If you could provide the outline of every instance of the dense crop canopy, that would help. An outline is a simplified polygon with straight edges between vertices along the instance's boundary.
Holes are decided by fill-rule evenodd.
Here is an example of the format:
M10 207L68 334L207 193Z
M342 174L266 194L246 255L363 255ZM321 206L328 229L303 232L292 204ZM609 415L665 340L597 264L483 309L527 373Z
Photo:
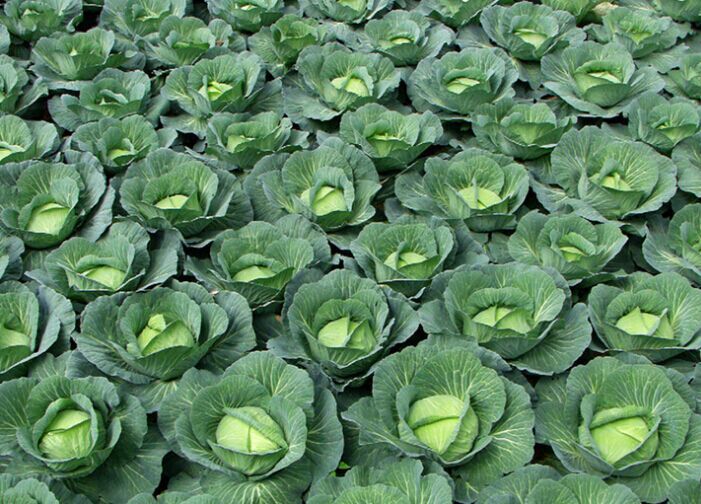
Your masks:
M701 504L701 0L0 0L0 504Z

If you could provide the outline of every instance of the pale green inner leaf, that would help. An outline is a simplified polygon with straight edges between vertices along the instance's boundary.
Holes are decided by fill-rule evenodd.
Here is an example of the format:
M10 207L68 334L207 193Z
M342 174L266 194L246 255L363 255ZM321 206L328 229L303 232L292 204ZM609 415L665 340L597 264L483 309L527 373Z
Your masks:
M345 348L369 352L375 346L375 339L370 326L366 321L354 321L349 316L345 316L330 322L323 326L317 334L317 341L322 345L328 348Z
M522 310L510 308L505 306L501 306L495 305L481 311L474 316L472 320L477 323L498 329L505 329L514 331L521 334L526 334L533 328L526 313Z
M149 319L147 324L142 330L137 338L137 342L144 356L146 356L167 348L178 347L191 347L195 343L193 335L190 330L184 323L179 320L168 322L163 314L154 314Z
M410 44L414 42L413 40L405 36L396 36L390 38L389 41L392 45Z
M126 276L126 272L110 266L99 266L83 272L83 275L88 278L105 286L114 291L118 289L122 284Z
M331 84L338 90L344 90L349 93L362 97L366 97L370 96L370 92L367 86L363 80L357 77L349 77L341 76L331 80Z
M594 71L589 73L590 76L608 81L612 83L616 83L617 84L622 83L622 79L610 72L606 71Z
M591 430L592 437L604 460L613 465L634 450L646 439L649 433L649 429L645 420L640 417L632 417L616 420Z
M72 409L67 409L59 412L47 427L39 443L39 449L48 458L58 460L80 458L89 455L92 443L92 436L90 430L90 415L82 410Z
M399 253L395 252L391 254L385 259L384 264L394 269L398 270L407 266L418 264L426 261L427 257L421 254L410 251Z
M26 150L20 145L10 145L6 144L2 147L0 147L0 161L4 160L7 157L18 152L22 152Z
M233 277L233 281L244 282L252 282L259 279L268 278L275 276L275 272L269 267L260 265L252 265L237 272Z
M224 94L234 88L228 84L215 81L210 81L207 86L203 86L199 89L199 93L203 96L207 98L211 101L215 101L221 97Z
M253 137L249 137L242 135L230 135L227 140L226 148L229 152L234 152L236 148L240 145L248 142L255 139Z
M129 157L134 155L134 152L131 150L119 148L115 148L108 151L107 155L108 159L115 161L125 157Z
M27 231L52 235L58 235L63 227L70 211L69 209L57 203L47 203L33 209L27 225Z
M25 347L29 347L30 343L30 339L28 335L3 325L4 326L0 326L0 350L11 347L17 347L21 346Z
M310 205L311 210L315 215L320 216L326 215L338 211L348 211L343 192L341 189L330 186L323 186L318 189L315 195L313 202L309 203L311 189L306 190L299 196L303 201Z
M249 454L267 454L287 447L279 441L284 438L284 433L277 423L262 408L251 406L238 407L229 411L233 414L226 415L220 420L215 435L217 443L224 447L240 453ZM251 417L268 431L274 432L275 436L268 436L245 421L245 417ZM241 413L240 417L235 413Z
M183 207L187 202L189 198L187 195L179 194L169 196L158 201L155 205L157 208L164 209L179 209Z
M464 188L458 191L459 194L468 206L473 209L486 209L502 202L502 198L496 193L491 190L472 185Z
M628 313L618 319L615 325L617 328L631 335L636 335L645 336L652 335L666 339L674 339L674 334L667 317L666 314L661 315L657 315L643 311L637 306Z
M603 178L600 182L601 186L620 191L632 191L633 189L619 172L613 171Z
M443 455L449 459L459 457L469 452L478 433L479 421L474 411L470 407L461 418L465 405L464 401L457 397L447 394L438 394L415 401L410 407L407 418L407 423L417 438L424 444L439 455Z
M537 49L546 41L548 37L532 29L522 28L514 31L514 34L526 43L531 45Z
M450 81L446 86L447 90L452 93L457 94L461 93L467 89L479 84L481 81L467 77L459 77Z

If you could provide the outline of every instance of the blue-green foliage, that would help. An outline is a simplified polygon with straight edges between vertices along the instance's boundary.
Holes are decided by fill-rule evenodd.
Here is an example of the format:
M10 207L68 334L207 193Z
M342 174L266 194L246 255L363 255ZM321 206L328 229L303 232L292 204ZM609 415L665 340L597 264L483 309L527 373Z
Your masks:
M701 504L701 10L701 0L8 0L0 3L0 504Z

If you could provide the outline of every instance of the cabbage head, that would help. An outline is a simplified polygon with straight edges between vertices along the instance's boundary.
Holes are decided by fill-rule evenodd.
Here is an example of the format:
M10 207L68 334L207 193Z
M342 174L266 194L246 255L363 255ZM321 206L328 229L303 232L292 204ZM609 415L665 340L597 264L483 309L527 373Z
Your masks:
M536 431L539 438L550 445L561 463L570 472L584 472L602 477L609 483L625 485L635 492L643 502L658 503L667 499L674 484L690 478L698 480L701 476L701 448L697 443L701 429L701 416L695 412L696 404L694 395L679 373L673 370L655 366L645 359L622 355L620 359L609 357L600 357L572 369L569 374L539 383L536 390L539 400L536 410Z

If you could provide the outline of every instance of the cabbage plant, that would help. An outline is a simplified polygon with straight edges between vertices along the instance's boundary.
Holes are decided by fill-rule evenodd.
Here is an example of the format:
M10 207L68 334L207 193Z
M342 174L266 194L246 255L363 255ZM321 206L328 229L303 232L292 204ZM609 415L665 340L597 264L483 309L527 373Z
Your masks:
M685 21L697 23L701 20L701 13L699 10L699 6L696 0L690 0L682 2L671 0L654 0L652 3L656 8L666 15L671 17L676 20L681 21Z
M399 84L400 77L391 60L378 54L353 52L338 43L329 43L322 46L308 46L300 52L296 65L297 74L286 79L284 88L285 110L288 116L297 123L302 123L308 120L328 121L338 116L347 110L353 110L367 103L385 101L391 97Z
M487 7L496 3L496 0L421 0L417 9L421 14L428 15L440 21L453 28L459 28L465 26L472 20L479 15L481 11Z
M161 460L168 449L156 429L148 426L145 410L134 396L121 392L115 385L104 378L93 377L72 379L58 374L39 379L34 377L16 379L0 384L0 394L5 427L0 435L0 454L10 457L10 462L4 470L5 474L42 477L50 481L63 482L70 489L96 500L114 504L123 503L139 493L152 492L158 484L161 476ZM108 477L110 485L103 484Z
M282 152L293 152L308 147L308 133L293 129L293 125L290 119L273 110L256 114L242 114L220 113L213 116L207 121L206 142L205 152L208 156L207 160L211 162L213 158L221 162L222 169L251 169L261 159L267 155Z
M545 87L558 96L582 115L594 117L609 118L619 115L628 108L633 99L646 91L659 92L664 86L664 82L652 67L637 68L633 58L625 47L618 43L600 44L591 41L568 47L561 51L544 56L541 65Z
M567 12L576 17L578 24L592 18L596 18L596 14L595 10L598 5L603 3L606 0L544 0L543 4L555 10L559 10Z
M161 284L177 273L179 258L179 238L172 233L151 237L143 227L131 221L115 222L100 239L95 240L78 237L71 238L46 255L41 268L27 272L27 276L51 288L74 301L84 303L115 292L144 290Z
M30 161L4 164L0 176L0 195L1 225L7 232L20 237L28 248L41 249L56 246L72 235L78 235L93 240L97 239L111 222L114 191L108 184L98 160L89 153L65 152L65 163L56 163L41 161Z
M163 117L164 124L186 133L193 133L203 136L208 125L208 120L215 112L253 112L267 109L274 110L281 108L279 103L280 93L280 81L276 80L266 83L264 67L261 60L255 54L244 52L236 54L227 54L211 59L201 61L192 66L186 66L173 70L168 76L161 92L164 97L176 103L183 114L173 117Z
M275 154L262 159L246 179L244 186L252 201L256 218L271 221L288 214L301 214L327 231L360 224L371 218L375 213L375 209L371 204L373 198L380 189L378 174L371 160L358 149L336 138L329 138L316 149L289 154Z
M509 6L494 5L485 9L480 16L481 25L491 40L506 50L515 58L525 61L539 61L545 54L582 41L584 37L582 32L576 28L576 20L570 13L560 10L555 10L545 5L537 5L529 2L522 1Z
M432 22L416 11L392 10L380 19L373 19L366 24L363 33L366 38L365 42L374 50L388 57L396 65L401 67L417 65L422 59L429 57L435 57L446 45L451 43L456 35L451 30L441 23Z
M207 0L207 7L212 16L218 18L223 19L237 31L256 32L263 26L267 26L271 24L282 16L284 4L282 0Z
M262 221L254 221L237 230L227 230L219 234L210 247L210 259L199 259L188 257L185 268L212 290L236 291L244 296L252 306L264 305L280 299L287 284L303 269L319 265L325 266L331 263L331 252L326 236L319 228L301 216L292 214L283 217L273 224Z
M0 116L0 164L46 158L50 157L58 149L60 141L56 127L52 124L42 121L26 121L16 116L10 115Z
M228 228L238 228L251 219L251 205L235 177L229 173L215 168L211 168L190 156L167 149L158 149L139 162L131 165L127 170L120 188L120 202L126 213L149 229L176 230L186 243L203 245L211 241L218 232Z
M666 90L676 96L683 96L697 100L701 99L701 53L690 53L682 56L678 63L678 67L670 71L666 80Z
M669 221L659 220L653 222L643 244L642 249L645 260L656 270L660 272L674 272L682 275L701 286L701 204L695 203L685 206L677 211Z
M697 326L697 322L701 316L701 291L691 286L688 280L674 272L666 272L654 276L641 272L636 272L612 285L600 284L592 288L588 300L591 321L599 338L606 348L639 353L654 361L663 361L684 351L701 348L701 335Z
M371 158L379 172L402 169L412 164L422 153L440 140L443 134L443 128L438 117L430 111L419 114L402 114L375 103L362 106L358 110L346 112L341 119L338 135L345 141L361 148L365 154Z
M303 0L299 3L305 15L323 19L329 19L350 24L360 24L375 16L383 10L392 5L393 0L345 0L338 2L331 0Z
M392 223L372 223L367 225L350 245L350 249L357 264L364 275L405 295L413 297L419 295L435 275L456 265L486 262L487 258L480 246L463 229L453 230L440 221L418 222L408 222L408 219L401 219Z
M491 48L478 48L446 53L441 58L425 58L418 64L408 80L408 91L414 107L419 111L432 110L449 119L463 120L474 112L477 106L514 95L513 84L517 79L518 73L514 65L505 53L499 49Z
M529 465L515 471L501 480L483 490L479 496L478 504L500 504L508 502L525 502L529 504L548 504L558 502L566 502L572 504L584 504L590 502L607 502L621 504L639 504L640 500L630 489L621 484L609 485L599 477L580 473L573 473L563 476L552 467L541 465Z
M0 112L12 114L21 115L28 111L39 99L48 94L48 88L44 79L31 79L24 66L12 58L4 54L0 54Z
M419 324L418 317L405 297L386 287L379 286L371 280L361 278L349 271L332 271L324 276L319 275L303 278L288 288L283 312L286 316L285 334L269 341L268 346L275 354L285 358L300 359L316 363L337 388L342 389L349 384L357 384L373 372L375 364L395 347L405 342L416 332Z
M551 446L557 457L567 470L598 475L610 482L626 485L638 495L642 501L655 503L664 501L674 483L691 478L698 480L701 476L701 448L696 441L701 433L701 417L695 412L696 404L691 390L675 372L651 364L644 359L630 360L601 357L574 368L569 374L538 385L536 389L539 399L536 411L536 427L539 438Z
M508 251L513 259L521 263L536 265L546 268L552 268L559 272L568 282L571 287L582 281L593 283L607 276L607 266L622 250L628 239L621 231L618 225L611 223L592 224L578 215L559 215L555 214L545 215L537 211L532 211L521 218L515 231L510 237L508 243Z
M289 364L267 352L254 352L236 361L220 377L204 370L190 370L183 377L177 390L162 401L158 418L159 426L172 448L187 459L208 470L199 482L203 491L218 499L246 504L259 502L257 495L263 495L275 502L293 502L301 500L301 495L312 482L320 479L336 468L342 454L343 440L341 425L336 415L336 403L328 389L316 388L308 373Z
M152 41L145 41L145 55L152 66L173 68L193 64L199 60L226 54L230 52L239 52L245 50L245 42L240 35L234 32L232 26L220 19L213 19L208 25L198 17L170 15L161 21L158 26L158 37L154 37Z
M51 98L48 105L48 109L54 122L66 130L74 131L83 124L106 118L112 118L119 119L130 115L145 113L150 101L151 83L147 75L140 71L125 72L115 69L106 69L101 72L90 82L85 83L81 88L77 97L71 94L65 94Z
M53 290L36 284L24 284L14 281L0 282L1 327L0 336L0 382L26 375L38 361L41 356L50 352L57 355L67 350L72 332L75 326L75 315L68 300Z
M375 372L371 396L358 400L343 414L343 418L359 427L361 445L387 444L396 452L440 464L452 477L456 487L454 497L459 502L472 502L478 492L504 475L526 464L532 457L534 440L532 431L534 416L529 404L530 399L524 388L508 380L482 364L478 358L466 348L424 342L415 347L409 347L384 359Z
M161 23L169 16L183 17L190 6L190 0L105 0L100 15L100 21L101 25L113 30L124 38L132 40L153 40L158 37Z
M515 220L514 214L525 200L529 187L528 174L525 168L508 157L476 148L469 148L448 159L434 157L427 160L423 167L424 175L417 171L408 172L397 177L395 185L396 195L403 206L428 217L434 216L452 221L464 221L470 230L484 232L513 227Z
M634 101L628 113L628 132L633 138L644 142L663 152L669 152L680 142L698 132L701 127L701 117L696 102L680 97L668 100L661 96L653 93L646 93Z
M0 23L6 27L12 35L26 41L35 41L42 37L51 35L57 32L75 32L76 25L83 19L83 2L79 0L8 0L0 13Z
M323 44L329 37L330 31L326 25L314 19L304 18L294 14L286 14L268 27L263 27L248 38L249 49L259 56L268 66L268 70L274 75L280 75L286 73L293 66L304 47Z
M678 170L678 185L681 190L696 196L701 196L701 133L698 133L681 142L673 149L671 157Z
M45 78L50 89L79 91L85 81L90 81L106 68L115 68L131 70L143 67L145 58L130 41L115 38L115 33L98 27L87 31L53 37L47 36L37 40L32 52L32 71L41 77Z
M468 340L496 354L503 360L518 368L536 374L553 374L566 370L578 359L589 345L591 338L591 327L587 319L587 307L582 303L573 304L570 290L562 277L553 270L513 262L505 264L464 267L438 275L425 295L420 312L423 328L428 334L444 335Z
M676 23L669 17L662 17L653 11L626 7L617 7L610 10L603 16L601 25L594 24L590 25L590 32L596 40L602 43L615 42L625 47L638 62L645 62L665 72L674 66L676 59L680 58L683 53L683 46L677 46L678 39L684 38L690 33L688 25Z
M435 502L450 502L452 498L452 490L444 475L426 470L419 461L406 458L397 459L389 458L384 460L371 462L366 465L354 467L342 476L330 476L316 483L310 491L307 503L312 504L341 504L348 501L401 503L408 502L415 504L431 504Z
M23 479L15 478L10 475L2 475L0 478L0 497L10 502L33 502L39 504L59 504L59 502L51 490L42 482L33 478Z
M161 148L170 147L176 139L177 133L169 128L156 129L146 118L140 115L133 115L118 119L106 117L96 122L89 123L79 126L71 136L70 141L71 147L77 151L88 152L96 156L107 173L111 174L118 174L124 172L129 165L142 159L151 152Z
M193 283L173 281L170 285L139 293L104 296L88 304L82 313L80 334L75 334L74 339L81 354L100 371L118 381L140 400L148 412L156 411L164 398L177 388L180 377L188 370L195 367L220 372L255 346L251 312L244 298L234 292L221 292L213 296L202 287Z
M657 210L676 193L676 167L672 161L643 143L617 139L602 129L588 126L578 130L571 130L563 135L557 147L552 151L550 169L537 172L538 180L532 184L540 203L549 211L572 211L590 220L599 222L614 221L626 221L639 218Z
M397 223L372 223L365 226L351 245L353 256L366 275L381 284L385 284L406 295L413 295L430 282L430 278L441 270L448 259L456 250L455 235L448 226L432 225L424 223L407 224Z
M551 152L557 145L563 134L571 128L576 121L576 116L561 114L545 103L533 103L517 101L507 98L478 107L471 118L471 125L478 142L483 148L519 159L528 160L539 158Z

